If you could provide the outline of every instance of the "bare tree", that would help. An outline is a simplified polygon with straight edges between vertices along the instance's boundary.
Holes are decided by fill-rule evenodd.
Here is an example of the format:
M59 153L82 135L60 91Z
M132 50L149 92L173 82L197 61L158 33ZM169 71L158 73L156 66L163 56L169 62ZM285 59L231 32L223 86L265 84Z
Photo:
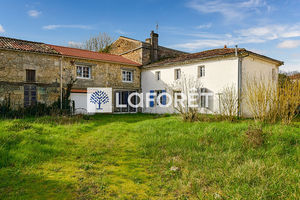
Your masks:
M219 96L220 114L225 118L231 121L238 115L238 102L239 104L238 98L238 94L236 88L233 84L231 87L229 86L224 87L222 91Z
M181 79L176 80L173 84L167 85L167 88L169 92L174 94L175 96L177 92L182 93L186 95L186 99L182 99L182 104L180 103L176 105L175 101L174 103L173 101L173 106L176 111L181 115L183 120L185 121L189 121L193 122L198 120L199 107L199 92L202 86L200 80L193 76L187 76L183 73L180 78ZM192 94L193 93L197 93L198 95L196 98L190 99L188 99L192 97L188 94ZM192 106L192 105L196 105L197 106Z
M86 49L91 51L108 53L111 45L113 41L113 39L109 34L105 33L99 33L98 35L90 37L90 39L82 43L84 44L70 44L71 47L78 48Z

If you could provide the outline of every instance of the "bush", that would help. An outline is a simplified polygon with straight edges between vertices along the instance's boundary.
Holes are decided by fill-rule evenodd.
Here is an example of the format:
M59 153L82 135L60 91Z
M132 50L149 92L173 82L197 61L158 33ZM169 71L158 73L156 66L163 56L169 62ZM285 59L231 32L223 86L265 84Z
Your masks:
M243 92L243 99L247 105L254 119L263 122L276 123L274 122L280 121L285 124L290 124L295 117L299 114L300 96L300 81L287 81L279 85L272 81L269 81L253 79L250 82L248 78L248 82L246 84L246 88Z
M250 125L245 133L245 142L246 146L250 147L254 147L255 148L261 146L263 143L264 145L265 138L265 134L263 132L262 127L258 126Z
M223 118L227 120L232 121L235 119L238 114L238 103L239 105L238 95L235 87L233 86L229 87L226 87L224 88L219 96L219 101L220 109L219 107L220 114Z

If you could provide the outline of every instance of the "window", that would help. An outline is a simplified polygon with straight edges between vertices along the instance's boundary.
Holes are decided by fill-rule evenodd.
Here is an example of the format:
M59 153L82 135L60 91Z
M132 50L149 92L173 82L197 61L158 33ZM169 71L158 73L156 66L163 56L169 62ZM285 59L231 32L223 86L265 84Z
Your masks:
M201 96L200 100L200 104L201 108L205 108L206 106L206 96Z
M198 75L199 79L200 77L204 77L205 75L205 66L199 66L198 69Z
M27 106L35 105L37 101L37 90L35 85L24 85L24 107L29 107Z
M177 80L181 78L181 70L179 69L175 69L175 80Z
M132 82L133 80L133 71L129 70L122 70L122 81L125 82Z
M160 78L160 71L156 71L158 72L155 72L156 78L156 80L160 80L161 76Z
M91 77L91 67L89 66L85 66L77 65L77 78L83 78L90 79Z
M156 105L158 105L158 96L164 92L161 90L157 90L155 91L156 93L156 99L155 97L156 101ZM161 105L162 103L163 105L163 96L161 96L159 100Z
M175 100L176 95L178 100L182 99L181 92L182 91L174 91L173 94L173 99Z
M35 82L36 78L35 77L36 75L36 71L34 70L26 70L26 82Z

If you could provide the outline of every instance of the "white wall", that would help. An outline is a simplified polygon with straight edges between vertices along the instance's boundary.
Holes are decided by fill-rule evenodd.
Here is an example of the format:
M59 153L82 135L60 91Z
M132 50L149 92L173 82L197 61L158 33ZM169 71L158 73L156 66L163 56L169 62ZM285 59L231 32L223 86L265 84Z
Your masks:
M244 58L242 62L242 90L246 88L246 84L248 81L252 81L255 79L258 81L266 81L266 83L270 83L270 81L275 81L274 83L277 83L278 79L278 74L279 70L277 65L274 63L268 62L259 58L253 56L249 56L249 57ZM247 117L251 117L251 115L244 100L241 105L242 113L243 116ZM274 80L272 78L272 69L274 69L276 75Z
M200 61L192 64L176 65L165 67L158 67L147 69L142 69L141 80L142 93L150 92L150 90L162 90L166 89L166 84L169 85L174 82L174 71L179 68L181 69L181 73L183 73L187 76L191 76L198 77L198 66L205 65L205 77L201 77L200 80L204 88L207 88L215 94L214 97L213 104L211 112L217 112L219 108L218 98L216 94L217 93L221 92L224 87L234 85L237 90L238 84L238 59L235 57L219 60L215 59L215 60ZM143 112L152 113L173 113L174 111L173 107L167 108L161 108L156 106L149 108L144 108ZM156 80L155 72L160 70L161 76L161 80Z

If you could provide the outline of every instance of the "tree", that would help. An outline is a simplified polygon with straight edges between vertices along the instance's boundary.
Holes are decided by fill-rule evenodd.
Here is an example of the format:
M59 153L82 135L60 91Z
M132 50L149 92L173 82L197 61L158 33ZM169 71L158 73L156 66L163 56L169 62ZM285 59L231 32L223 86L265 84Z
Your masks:
M173 107L181 116L184 121L188 121L192 122L198 120L199 107L199 97L198 95L198 100L194 101L194 102L189 99L189 94L194 93L198 93L199 96L202 85L199 79L193 76L187 76L183 73L180 78L173 83L174 84L166 85L166 86L170 92L174 94L179 93L177 92L182 93L186 95L186 99L183 102L183 106L179 103L176 107L176 105L177 104L173 103ZM198 105L197 107L194 107L189 104L191 103L194 105Z
M90 37L90 39L83 42L84 43L80 45L76 44L72 44L69 46L77 48L86 49L91 51L108 53L111 45L113 41L113 38L109 35L106 33L99 33L98 35Z
M93 93L92 94L90 98L90 102L94 104L98 104L98 106L97 110L102 110L101 105L104 104L105 104L109 102L109 98L107 94L105 92L101 91L97 91Z

